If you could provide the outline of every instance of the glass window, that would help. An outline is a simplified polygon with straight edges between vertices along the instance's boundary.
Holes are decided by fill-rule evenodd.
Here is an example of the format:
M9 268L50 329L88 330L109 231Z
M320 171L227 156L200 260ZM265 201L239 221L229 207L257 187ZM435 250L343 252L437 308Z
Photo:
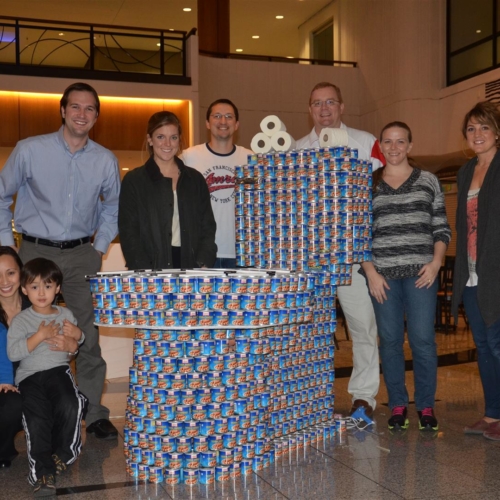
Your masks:
M450 52L453 52L483 39L492 35L492 26L493 0L450 0L449 4L450 30Z
M320 29L313 33L313 38L312 42L313 50L312 58L317 59L329 60L329 61L333 60L333 19L328 25L324 26Z
M451 82L459 80L465 77L482 71L491 68L493 65L493 45L491 41L485 43L453 56L449 59L449 76Z

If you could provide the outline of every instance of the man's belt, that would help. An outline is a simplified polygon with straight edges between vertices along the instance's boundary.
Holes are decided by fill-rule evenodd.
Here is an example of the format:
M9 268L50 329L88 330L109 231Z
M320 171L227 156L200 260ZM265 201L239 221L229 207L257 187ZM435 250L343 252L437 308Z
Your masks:
M37 244L62 249L71 249L83 244L90 242L90 237L85 237L73 240L63 241L57 241L49 240L41 238L34 237L24 234L22 236L23 240Z

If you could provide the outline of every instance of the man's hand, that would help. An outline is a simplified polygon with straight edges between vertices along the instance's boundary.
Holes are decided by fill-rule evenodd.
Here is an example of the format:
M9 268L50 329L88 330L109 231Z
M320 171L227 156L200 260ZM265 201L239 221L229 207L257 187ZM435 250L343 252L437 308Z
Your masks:
M77 326L68 320L66 318L63 322L63 326L62 329L63 335L70 337L78 341L81 339L82 335L82 330Z

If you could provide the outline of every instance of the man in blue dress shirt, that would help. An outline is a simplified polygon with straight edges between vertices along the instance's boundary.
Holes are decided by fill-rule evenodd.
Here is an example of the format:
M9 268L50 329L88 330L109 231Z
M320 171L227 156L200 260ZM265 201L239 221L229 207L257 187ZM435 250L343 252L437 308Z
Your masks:
M87 433L92 433L103 440L117 438L117 429L109 422L109 410L100 403L106 374L106 364L101 354L98 329L93 325L94 318L91 294L85 276L100 271L103 255L117 234L117 222L120 181L117 160L113 153L89 139L89 134L99 115L100 103L96 91L86 83L74 83L66 89L60 101L60 109L63 125L57 132L29 138L19 141L0 174L0 244L14 246L11 221L13 196L17 193L14 217L16 231L22 234L23 241L19 254L24 263L36 257L44 257L56 262L63 272L62 292L67 306L73 313L86 337L76 360L78 386L89 400L89 409L86 419Z

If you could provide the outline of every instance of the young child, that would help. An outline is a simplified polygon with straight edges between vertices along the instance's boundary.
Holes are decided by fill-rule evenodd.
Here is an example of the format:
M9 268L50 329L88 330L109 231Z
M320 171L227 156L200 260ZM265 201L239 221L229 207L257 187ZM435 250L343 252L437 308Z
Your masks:
M62 283L62 272L54 262L39 257L30 261L22 268L20 281L23 293L27 295L32 306L15 316L8 331L7 346L8 355L11 361L20 361L15 380L22 396L23 416L30 470L28 480L34 487L35 496L55 495L55 475L60 473L79 456L81 449L81 425L88 403L87 398L78 390L68 362L78 352L67 352L69 346L73 346L71 350L84 341L84 334L76 325L76 320L68 309L52 305ZM61 346L66 350L61 352Z

